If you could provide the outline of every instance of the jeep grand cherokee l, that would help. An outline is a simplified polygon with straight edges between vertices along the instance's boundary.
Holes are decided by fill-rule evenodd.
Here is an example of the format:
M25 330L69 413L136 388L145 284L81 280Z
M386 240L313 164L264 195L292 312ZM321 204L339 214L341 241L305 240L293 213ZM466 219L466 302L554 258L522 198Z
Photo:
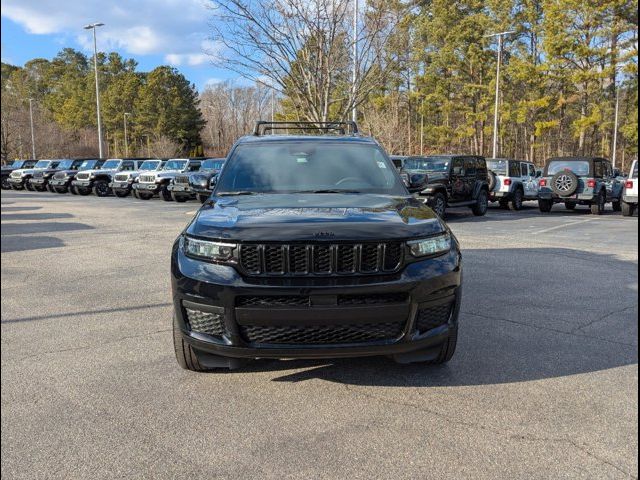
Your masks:
M254 136L243 137L233 146L210 199L206 201L172 246L171 273L174 309L173 335L176 360L182 368L200 372L218 367L235 368L252 358L324 358L387 355L402 363L425 361L442 364L451 358L456 346L461 295L462 263L458 242L443 220L424 204L409 193L392 162L374 139L358 136L356 123L347 123L351 133L342 135L321 135L324 124L314 124L314 135L293 135L291 123L289 135L264 135L262 127L278 128L280 122L258 122Z

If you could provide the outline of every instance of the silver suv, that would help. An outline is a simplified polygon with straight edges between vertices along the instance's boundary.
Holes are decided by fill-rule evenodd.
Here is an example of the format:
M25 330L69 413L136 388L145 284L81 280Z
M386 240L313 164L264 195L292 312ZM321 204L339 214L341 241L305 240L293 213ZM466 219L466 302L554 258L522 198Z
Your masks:
M120 198L128 196L133 190L133 185L138 181L138 177L142 174L150 172L162 170L165 162L159 159L149 159L143 161L138 170L128 171L121 171L115 174L112 181L109 186L115 195Z
M486 160L489 171L489 186L490 190L489 199L493 202L499 202L501 207L517 211L521 209L524 201L529 200L537 200L539 187L537 178L538 176L534 163L510 159L495 158Z
M637 208L638 202L638 162L636 159L632 164L628 178L625 179L621 207L623 216L632 216Z
M148 200L158 193L165 201L172 201L171 191L167 188L173 178L182 173L199 171L201 160L186 159L182 159L171 159L167 160L162 170L141 174L138 178L138 182L133 184L134 196L143 200Z

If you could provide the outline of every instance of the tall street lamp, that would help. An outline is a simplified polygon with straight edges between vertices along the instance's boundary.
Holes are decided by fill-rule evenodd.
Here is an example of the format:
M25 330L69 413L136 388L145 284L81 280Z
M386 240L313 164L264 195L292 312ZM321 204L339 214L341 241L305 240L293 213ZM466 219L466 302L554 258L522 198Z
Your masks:
M357 58L358 52L358 14L359 4L358 0L354 0L353 9L353 54L352 77L352 99L353 103L352 108L352 121L356 123L357 119L356 95L357 93L356 84L358 76L358 62Z
M98 76L97 51L96 28L104 25L104 23L92 23L83 27L87 30L93 29L94 53L94 64L95 80L96 96L97 118L98 135L99 149L99 154L100 158L103 158L103 149L102 130L101 126L100 105L99 85Z
M495 103L494 110L493 146L493 158L497 157L498 130L499 106L500 71L502 59L503 43L503 37L516 32L514 31L506 31L487 35L484 37L498 37L498 55L496 71Z
M124 118L124 132L125 152L125 157L129 157L128 142L127 121L127 117L131 115L131 113L125 112L123 116Z
M36 158L35 139L34 130L33 113L33 109L32 107L33 99L29 97L30 124L31 133L32 153L32 159L35 160Z

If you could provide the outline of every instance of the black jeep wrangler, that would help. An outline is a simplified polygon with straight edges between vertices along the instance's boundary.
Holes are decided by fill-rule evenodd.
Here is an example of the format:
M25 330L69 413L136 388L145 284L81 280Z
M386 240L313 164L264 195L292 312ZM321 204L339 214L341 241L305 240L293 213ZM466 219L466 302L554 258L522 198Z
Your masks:
M9 181L10 174L15 170L22 169L29 169L34 167L36 163L36 160L15 160L10 164L6 165L2 165L1 170L1 188L4 190L12 190L11 184Z
M97 197L105 197L113 193L109 185L112 181L114 175L123 171L134 171L139 169L145 159L108 159L98 168L78 173L72 183L80 195L90 195L92 191Z
M468 206L476 216L482 216L486 214L488 208L489 182L487 165L484 157L465 155L437 155L439 156L413 157L406 159L403 169L410 171L417 171L424 172L427 176L427 185L420 193L420 198L424 198L428 205L442 218L445 214L446 208Z
M462 276L462 263L458 242L443 220L407 190L392 162L377 141L360 135L354 122L313 123L258 122L253 135L239 139L232 149L210 197L174 243L171 264L174 316L173 337L177 362L185 369L200 371L219 367L234 368L253 358L324 358L387 355L402 363L425 361L442 364L452 357L456 347ZM288 135L265 135L265 130L274 131L287 128Z
M211 158L203 161L198 172L176 176L169 187L171 191L172 197L176 202L185 201L195 196L202 204L208 199L215 184L215 179L221 170L225 162L225 158Z
M43 191L48 190L53 193L55 190L51 181L56 173L61 172L77 172L84 159L68 159L66 160L62 160L54 167L37 171L33 175L29 181L30 185L37 191L43 192Z
M568 210L574 210L577 205L586 205L590 207L592 214L598 215L604 212L606 203L612 202L613 211L621 211L622 194L624 185L614 174L611 162L603 158L595 157L560 157L549 159L546 163L542 177L539 182L538 202L540 211L546 213L550 212L555 203L563 203Z
M62 194L70 192L73 194L77 194L74 186L73 188L72 181L74 180L77 173L83 171L97 169L104 163L104 160L98 159L84 159L76 169L62 169L56 170L52 177L49 181L48 186L55 192Z

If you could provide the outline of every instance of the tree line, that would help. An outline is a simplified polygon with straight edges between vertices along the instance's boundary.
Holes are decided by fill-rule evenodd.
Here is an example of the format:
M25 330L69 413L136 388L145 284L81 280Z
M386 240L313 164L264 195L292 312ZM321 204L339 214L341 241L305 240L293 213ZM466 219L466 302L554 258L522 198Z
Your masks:
M1 155L3 160L31 157L31 141L30 126L32 113L37 157L42 158L96 156L98 152L96 104L93 61L82 53L67 47L51 60L37 58L28 62L22 68L2 63ZM198 91L182 74L169 66L160 66L149 72L138 72L135 60L122 58L118 53L98 53L102 128L107 155L113 157L124 156L127 149L130 156L170 156L201 151L200 132L205 122L200 112ZM127 125L127 143L124 134L125 112Z

